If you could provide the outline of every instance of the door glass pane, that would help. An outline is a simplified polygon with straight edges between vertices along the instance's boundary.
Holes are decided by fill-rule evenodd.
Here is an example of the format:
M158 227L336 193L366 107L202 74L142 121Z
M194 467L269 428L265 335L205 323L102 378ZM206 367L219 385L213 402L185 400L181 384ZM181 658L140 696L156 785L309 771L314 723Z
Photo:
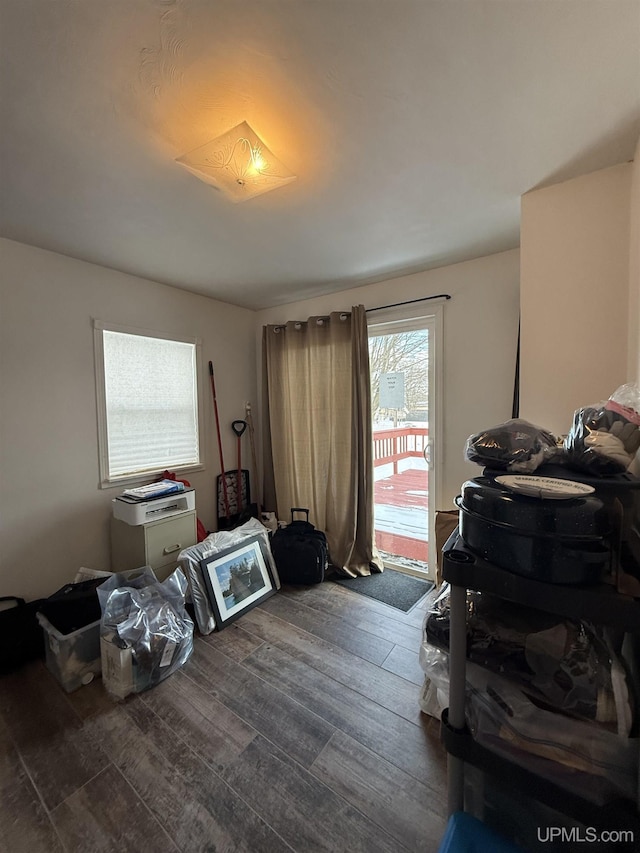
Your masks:
M428 451L429 427L429 329L421 328L385 334L370 330L369 346L372 389L372 412L374 455L375 504L374 508L376 543L386 565L428 572L429 493L428 468L425 456Z

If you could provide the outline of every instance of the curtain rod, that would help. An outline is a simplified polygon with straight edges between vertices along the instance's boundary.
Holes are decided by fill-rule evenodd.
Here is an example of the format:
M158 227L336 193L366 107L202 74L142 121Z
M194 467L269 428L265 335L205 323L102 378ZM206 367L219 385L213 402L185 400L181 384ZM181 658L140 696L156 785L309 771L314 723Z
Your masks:
M415 299L368 309L366 309L366 313L368 313L380 310L407 305L419 302L437 299L441 299L450 300L452 297L448 294L439 294Z
M407 305L430 300L439 299L450 300L452 297L448 294L439 294L396 303L377 307L369 309L365 309L365 313L368 313L385 309ZM327 315L316 318L316 324L323 325L329 318ZM275 333L280 333L283 328L285 328L286 324L277 324L272 326ZM294 327L299 330L305 325L305 321L294 321ZM341 321L349 317L351 312L344 312L339 312Z

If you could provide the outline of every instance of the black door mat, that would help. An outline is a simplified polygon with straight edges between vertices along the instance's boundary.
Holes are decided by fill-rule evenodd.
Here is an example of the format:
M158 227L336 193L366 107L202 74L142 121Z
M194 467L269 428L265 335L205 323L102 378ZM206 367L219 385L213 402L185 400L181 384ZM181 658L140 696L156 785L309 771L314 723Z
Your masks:
M430 581L419 578L386 568L382 573L376 573L369 576L361 576L354 578L333 578L334 582L353 591L379 601L407 613L433 588L434 584Z

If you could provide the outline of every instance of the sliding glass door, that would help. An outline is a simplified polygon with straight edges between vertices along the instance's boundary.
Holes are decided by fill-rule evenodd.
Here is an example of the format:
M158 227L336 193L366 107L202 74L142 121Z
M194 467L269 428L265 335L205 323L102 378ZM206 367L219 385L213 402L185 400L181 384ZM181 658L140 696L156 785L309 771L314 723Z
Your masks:
M437 451L439 439L438 373L437 366L441 316L438 305L430 316L399 319L377 317L369 323L369 345L372 389L372 408L375 496L374 506L376 543L386 566L414 574L431 577L429 547L433 541L434 511L437 503L438 467Z

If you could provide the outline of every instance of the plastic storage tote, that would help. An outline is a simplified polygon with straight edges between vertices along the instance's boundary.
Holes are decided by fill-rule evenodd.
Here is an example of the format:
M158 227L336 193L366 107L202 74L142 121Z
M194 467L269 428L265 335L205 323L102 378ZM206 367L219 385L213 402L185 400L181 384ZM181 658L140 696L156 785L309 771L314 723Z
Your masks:
M73 632L64 634L57 630L42 613L38 613L37 618L45 634L45 661L47 667L66 692L70 693L93 680L94 675L101 673L100 634L100 619Z

